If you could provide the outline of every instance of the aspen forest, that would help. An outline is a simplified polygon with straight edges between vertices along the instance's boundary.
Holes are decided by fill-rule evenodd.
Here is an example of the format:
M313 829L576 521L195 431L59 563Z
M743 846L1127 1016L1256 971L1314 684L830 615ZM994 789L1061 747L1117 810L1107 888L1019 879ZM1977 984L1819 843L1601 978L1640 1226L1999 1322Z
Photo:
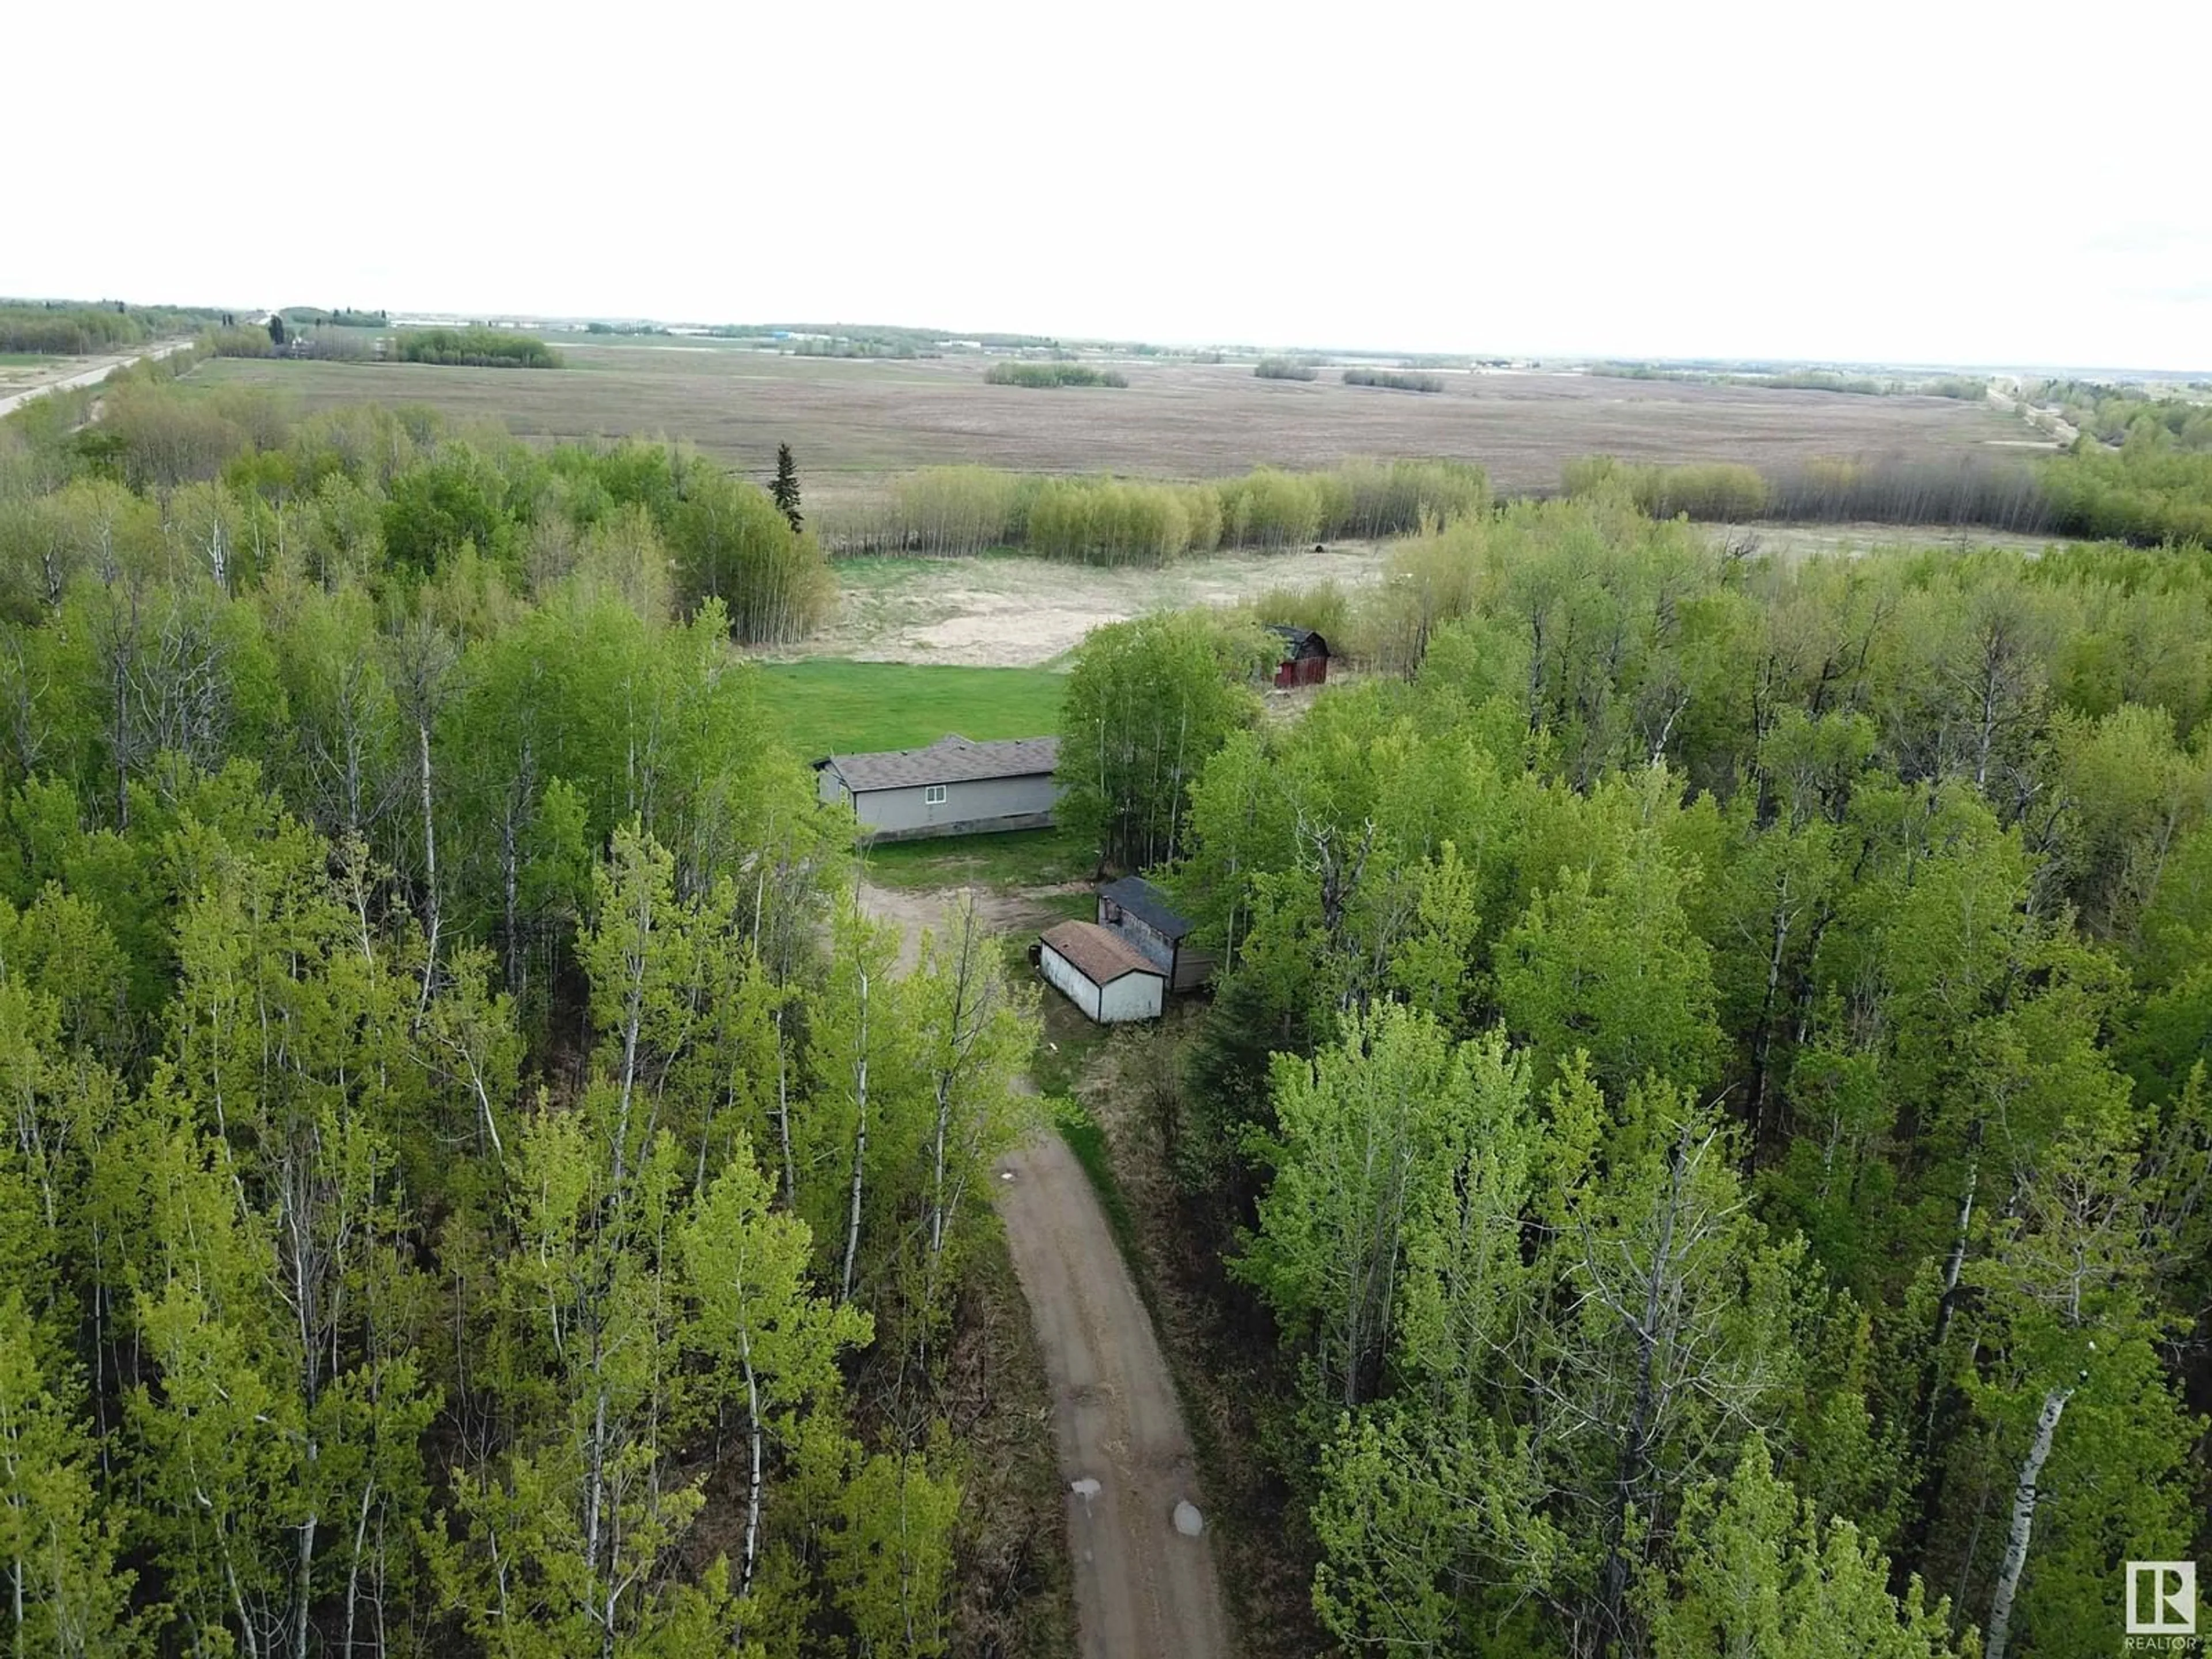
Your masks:
M1046 5L210 7L126 0L94 14L20 4L0 29L0 103L15 135L0 236L0 1659L2206 1659L2212 1643L2212 228L2204 134L2212 2L2160 0L2062 21L2015 7L1472 6Z
M1680 495L1752 490L1758 473L1583 466L1560 500L1495 500L1480 468L1412 459L1176 483L931 469L896 480L885 550L961 556L1020 538L1042 557L1139 565L1231 544L1282 552L1326 532L1390 538L1374 580L1141 615L1091 630L1036 729L1059 732L1060 822L1096 872L1149 873L1219 969L1162 1021L1096 1039L1169 1175L1173 1298L1218 1337L1171 1356L1187 1394L1224 1393L1199 1454L1242 1651L1556 1659L2075 1659L2117 1639L2126 1563L2212 1553L2212 556L2193 541L1772 554L1694 525ZM990 1194L1003 1154L1069 1121L1036 976L964 889L917 940L864 908L866 853L764 704L758 654L824 627L839 601L815 511L669 442L526 442L419 409L352 405L305 417L239 386L179 385L189 356L35 404L0 427L0 1632L19 1654L806 1659L1067 1650L1007 1632L1065 1585L1063 1540L1015 1522L991 1419L1035 1355L983 1329L1012 1275ZM2051 477L2157 478L2164 523L2203 510L2190 458L2148 435ZM1272 623L1325 628L1341 664L1326 687L1278 696Z
M1181 695L1089 811L1107 837L1134 835L1224 965L1211 1006L1140 1079L1194 1237L1188 1277L1224 1327L1274 1333L1249 1434L1272 1458L1315 1625L1267 1650L1518 1656L2071 1656L2112 1650L2121 1628L2124 1560L2200 1558L2212 1543L2205 1435L2212 1289L2212 558L2193 545L1761 559L1602 491L1573 502L1515 504L1400 545L1389 580L1349 603L1369 638L1407 641L1393 671L1322 692L1295 721ZM1196 647L1186 629L1135 623L1085 647L1070 707L1113 706L1131 678L1170 682ZM1218 733L1203 763L1171 760L1176 733ZM1145 780L1188 779L1171 815Z
M964 1297L995 1249L981 1172L1025 1124L1033 999L969 915L899 971L897 939L855 910L850 823L816 809L811 777L764 725L732 639L794 625L820 556L757 487L655 447L540 455L380 410L241 438L230 410L171 409L142 426L129 384L108 390L110 416L72 438L0 431L7 872L0 880L0 1047L9 1105L0 1177L0 1640L20 1655L927 1655L945 1651L974 1540L973 1456L953 1425Z

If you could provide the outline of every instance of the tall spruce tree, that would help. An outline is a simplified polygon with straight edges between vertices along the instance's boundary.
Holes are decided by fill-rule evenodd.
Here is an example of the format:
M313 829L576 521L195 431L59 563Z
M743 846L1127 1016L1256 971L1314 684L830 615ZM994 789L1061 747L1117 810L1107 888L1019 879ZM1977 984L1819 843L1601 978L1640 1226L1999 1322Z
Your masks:
M779 443L775 476L771 489L772 498L777 508L783 514L794 534L799 533L803 526L799 484L793 454L788 443Z

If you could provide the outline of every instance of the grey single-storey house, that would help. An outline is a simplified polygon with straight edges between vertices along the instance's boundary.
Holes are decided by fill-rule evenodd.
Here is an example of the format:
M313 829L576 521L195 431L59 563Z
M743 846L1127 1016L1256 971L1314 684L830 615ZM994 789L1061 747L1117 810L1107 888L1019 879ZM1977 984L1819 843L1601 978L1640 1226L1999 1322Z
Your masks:
M1173 908L1159 889L1140 878L1133 876L1121 878L1098 890L1096 923L1111 931L1166 974L1171 989L1179 992L1193 989L1211 977L1218 964L1214 957L1191 946L1188 941L1196 925Z
M1059 739L1049 737L978 742L952 733L922 749L830 756L815 761L818 798L827 805L850 800L863 830L872 838L890 840L1049 827L1059 791L1054 777Z
M1067 920L1041 934L1037 961L1043 975L1079 1007L1093 1022L1103 1024L1160 1017L1164 1005L1165 975L1110 930L1093 923Z

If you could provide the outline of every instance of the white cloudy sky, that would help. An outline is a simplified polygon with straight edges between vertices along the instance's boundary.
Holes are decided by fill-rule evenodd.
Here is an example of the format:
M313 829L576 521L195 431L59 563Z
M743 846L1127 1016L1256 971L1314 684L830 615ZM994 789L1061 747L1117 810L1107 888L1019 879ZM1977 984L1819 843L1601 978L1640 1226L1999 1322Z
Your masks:
M0 293L702 319L884 321L1176 341L2212 368L2212 190L2204 99L2212 0L2154 0L2103 9L2011 0L1519 3L1014 3L633 0L621 6L238 3L212 9L126 0L94 9L20 7L8 22L3 110L13 135L0 200Z

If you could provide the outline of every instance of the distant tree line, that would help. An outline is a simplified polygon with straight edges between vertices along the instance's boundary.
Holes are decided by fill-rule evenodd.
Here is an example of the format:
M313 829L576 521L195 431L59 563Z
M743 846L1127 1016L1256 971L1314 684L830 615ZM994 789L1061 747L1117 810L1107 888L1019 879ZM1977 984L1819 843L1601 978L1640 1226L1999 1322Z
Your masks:
M1692 364L1665 365L1645 362L1606 361L1590 366L1588 373L1604 377L1772 389L1822 391L1866 396L1918 395L1981 402L1988 393L1987 380L1959 374L1929 378L1881 377L1823 368L1802 367L1755 370L1735 370Z
M1346 386L1383 388L1427 393L1442 392L1446 384L1441 376L1425 372L1370 368L1352 368L1343 371L1342 380Z
M486 368L557 368L563 365L560 354L541 339L512 331L477 325L399 330L394 334L381 334L368 321L285 324L286 313L277 313L268 326L222 325L207 330L199 343L207 356L241 357L301 356L325 361L361 362L374 361Z
M1492 496L1482 469L1459 462L1352 460L1328 471L1293 473L1265 467L1235 478L1194 483L1022 475L975 465L926 469L896 478L877 501L842 507L823 532L839 552L967 556L995 547L1022 547L1041 556L1092 562L1163 562L1182 556L1233 547L1284 548L1334 538L1391 536L1487 510Z
M1821 391L1856 395L1881 396L1895 389L1893 385L1868 375L1847 374L1836 370L1810 368L1787 370L1766 375L1735 375L1722 377L1723 383L1734 386L1764 386L1773 389Z
M51 302L0 301L0 351L61 356L89 356L110 352L166 335L186 335L223 322L222 313L171 307L130 307L119 301L88 304Z
M560 354L541 339L510 331L471 325L461 328L442 327L400 330L395 337L392 354L396 361L430 364L490 368L556 368L563 366Z
M956 335L950 331L897 325L811 323L717 325L704 331L710 337L779 343L789 339L796 349L810 337L873 349L870 355L899 357L937 356L953 340L970 341L988 349L1018 350L1053 349L1059 343L1048 337L991 332Z
M383 310L370 311L353 308L325 309L309 307L287 307L277 313L291 325L311 327L331 326L361 328L381 328L389 326L388 313Z
M1255 365L1254 373L1257 378L1310 382L1318 379L1320 370L1315 364L1304 359L1279 356L1265 356Z
M1127 387L1128 380L1121 372L1076 362L1017 361L995 362L984 373L986 384L1038 388L1080 387Z
M376 313L358 313L339 315L298 308L276 314L267 326L224 326L210 331L203 343L210 356L246 357L301 356L325 361L362 362L374 361L486 368L556 368L563 366L560 353L542 339L510 330L478 325L402 329L389 336L377 332Z
M324 361L359 362L378 361L380 336L361 327L327 325L315 328L295 327L280 343L272 329L259 327L228 327L214 330L202 337L202 346L210 356L254 358L297 356Z
M915 360L925 355L938 356L935 352L925 354L908 347L866 339L807 337L796 340L790 348L794 356L853 360Z
M1864 461L1814 459L1764 475L1746 465L1711 463L1671 465L1626 463L1609 457L1581 458L1563 468L1563 493L1583 497L1615 492L1656 517L1737 522L1766 520L1966 526L2120 541L2143 547L2168 543L2212 545L2212 452L2183 450L2148 430L2116 451L2083 437L2072 452L2039 460L1892 457Z
M142 319L114 310L87 307L53 311L42 307L0 306L0 349L15 352L64 355L89 355L139 343L149 333Z

